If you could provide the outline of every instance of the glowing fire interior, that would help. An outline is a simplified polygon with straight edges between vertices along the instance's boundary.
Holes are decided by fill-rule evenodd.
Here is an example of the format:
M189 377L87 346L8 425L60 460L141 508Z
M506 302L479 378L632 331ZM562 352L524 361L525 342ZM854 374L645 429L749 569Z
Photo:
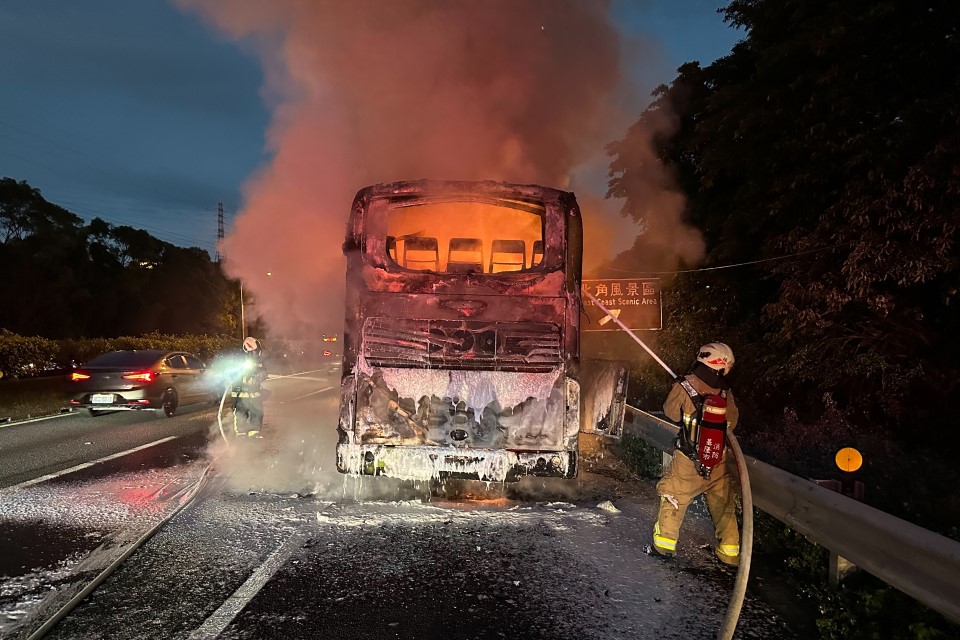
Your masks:
M543 257L543 205L504 200L497 204L474 202L435 202L393 205L388 216L386 244L389 256L396 264L406 269L442 273L493 273L530 270L540 264Z

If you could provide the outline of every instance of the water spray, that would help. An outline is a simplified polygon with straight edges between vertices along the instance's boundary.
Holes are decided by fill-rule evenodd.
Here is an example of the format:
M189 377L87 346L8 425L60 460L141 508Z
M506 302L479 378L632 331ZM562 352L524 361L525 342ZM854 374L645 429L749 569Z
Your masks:
M246 371L252 370L255 366L249 359L244 359L239 361L232 361L227 363L219 375L226 380L225 387L219 405L217 417L217 421L220 433L227 446L230 447L231 443L225 432L222 422L222 415L223 409L226 399L232 388L236 379Z
M654 352L631 330L614 314L606 307L589 291L585 290L584 292L596 305L603 312L635 341L670 375L675 381L678 377L666 363Z
M730 640L737 625L747 586L753 542L753 513L752 492L744 456L736 438L731 431L727 429L726 436L734 455L740 479L743 514L743 527L741 545L741 559L730 602L722 625L717 636L718 640ZM604 313L636 342L692 397L699 395L685 378L674 373L666 363L660 358L629 328L588 290L584 289L585 295Z

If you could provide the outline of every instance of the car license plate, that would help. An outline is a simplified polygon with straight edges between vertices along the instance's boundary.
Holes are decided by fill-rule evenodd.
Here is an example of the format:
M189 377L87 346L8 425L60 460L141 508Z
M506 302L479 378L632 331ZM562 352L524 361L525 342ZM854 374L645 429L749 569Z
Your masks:
M113 402L114 396L113 394L93 394L91 397L91 402L97 404L108 404Z

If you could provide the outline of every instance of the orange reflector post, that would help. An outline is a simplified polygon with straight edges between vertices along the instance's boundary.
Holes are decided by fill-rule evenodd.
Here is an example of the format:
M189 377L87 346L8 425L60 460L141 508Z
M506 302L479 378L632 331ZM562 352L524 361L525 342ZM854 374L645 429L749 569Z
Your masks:
M842 470L848 472L852 472L857 470L862 466L863 460L861 453L857 450L851 447L845 447L838 451L835 458L837 466Z

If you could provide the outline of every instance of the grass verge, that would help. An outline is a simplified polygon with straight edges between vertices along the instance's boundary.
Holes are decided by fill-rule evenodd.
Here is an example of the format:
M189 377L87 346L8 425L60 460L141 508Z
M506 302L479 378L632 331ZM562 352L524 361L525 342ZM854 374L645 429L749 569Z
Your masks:
M35 417L59 413L62 408L69 407L69 391L66 380L61 376L54 377L34 378L12 380L0 379L0 420L8 419L15 421Z

